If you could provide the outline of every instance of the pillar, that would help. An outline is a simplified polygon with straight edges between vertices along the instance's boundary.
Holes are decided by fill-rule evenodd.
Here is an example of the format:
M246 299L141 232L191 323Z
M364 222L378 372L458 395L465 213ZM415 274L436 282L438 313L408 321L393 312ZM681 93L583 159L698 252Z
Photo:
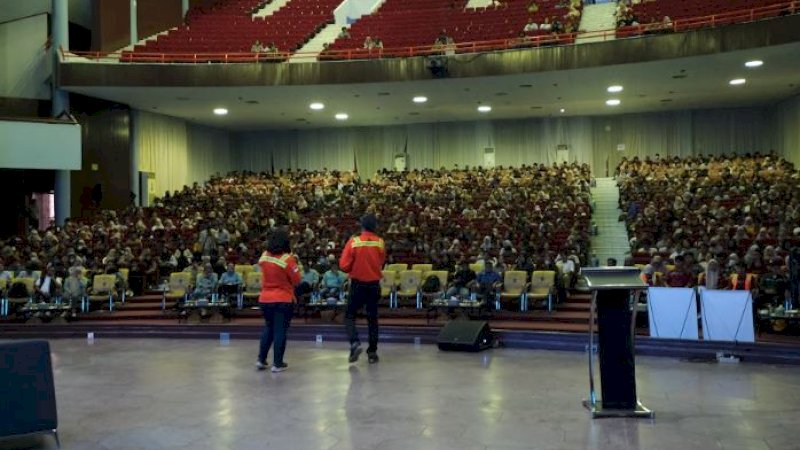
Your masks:
M187 13L189 9L189 0L181 0L181 4L182 10L181 8L182 14L182 19L185 21Z
M134 200L134 205L139 206L143 205L143 204L140 192L140 180L139 176L140 158L139 141L138 137L139 117L139 110L131 110L130 115L130 161L131 181L130 190L136 197Z
M133 45L138 41L138 33L137 29L138 25L137 16L137 0L130 0L130 44Z
M69 110L69 97L67 92L59 89L58 84L59 52L60 48L69 49L68 19L69 0L52 0L51 26L53 61L53 83L52 106L51 114L56 117ZM55 220L57 225L63 225L71 210L71 172L67 170L55 170L54 197Z

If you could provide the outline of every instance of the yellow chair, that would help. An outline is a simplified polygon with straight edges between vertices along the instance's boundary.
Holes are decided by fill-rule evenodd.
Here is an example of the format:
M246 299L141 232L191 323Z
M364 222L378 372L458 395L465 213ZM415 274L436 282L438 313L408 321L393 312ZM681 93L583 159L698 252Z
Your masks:
M185 300L192 281L190 272L174 272L170 274L168 290L163 293L162 302L162 310L166 310L166 301L168 300L177 302L182 299Z
M500 292L499 299L496 304L496 309L500 310L501 302L506 299L518 300L520 311L525 311L525 297L529 289L529 285L527 282L527 273L524 271L515 271L511 270L504 273L502 291Z
M408 270L408 264L394 263L396 264L388 264L385 268L384 270L391 271L399 272L403 271Z
M101 275L95 275L93 278L91 293L88 297L88 302L84 308L84 312L87 312L92 302L103 302L107 300L109 304L109 311L113 311L113 307L115 291L116 275L112 274L103 274Z
M389 307L392 308L396 307L395 303L395 290L398 283L398 271L384 270L382 273L382 277L380 281L381 291L381 299L388 298L389 300Z
M7 300L6 295L8 284L9 279L4 278L0 278L0 317L8 315L7 308Z
M667 270L667 272L670 272L674 271L676 266L673 264L666 264L665 266Z
M234 268L235 272L239 273L242 278L242 280L246 280L249 273L254 271L252 265L240 265L238 264L234 266Z
M433 271L433 265L431 264L413 264L411 270L416 270L420 271L424 274L429 271Z
M123 281L121 300L123 304L126 302L127 291L129 284L128 285L129 275L129 268L120 268L119 271Z
M26 277L22 278L13 278L8 285L9 290L15 283L21 283L25 286L26 292L26 296L22 297L11 297L6 294L5 299L4 315L9 315L10 304L19 305L25 304L31 300L35 290L35 279L31 277Z
M399 299L415 298L416 309L421 309L421 298L419 288L422 282L422 272L417 270L407 270L399 272L398 288L395 295L396 301L395 299L396 306L399 306Z
M534 271L532 275L529 290L525 297L525 311L530 308L529 300L533 299L534 303L540 300L546 300L547 302L548 311L552 310L553 291L555 284L555 271Z
M468 265L470 269L471 270L477 274L484 270L484 264L480 263L472 263Z
M246 299L249 306L252 302L253 306L257 305L261 290L262 274L259 272L251 271L248 275L245 281L245 288L239 303L239 309L241 309L245 306L244 302Z
M439 270L431 270L426 272L425 272L422 278L423 282L431 276L435 276L439 279L440 285L440 289L436 292L421 292L423 299L443 298L448 286L448 277L449 275L447 271Z

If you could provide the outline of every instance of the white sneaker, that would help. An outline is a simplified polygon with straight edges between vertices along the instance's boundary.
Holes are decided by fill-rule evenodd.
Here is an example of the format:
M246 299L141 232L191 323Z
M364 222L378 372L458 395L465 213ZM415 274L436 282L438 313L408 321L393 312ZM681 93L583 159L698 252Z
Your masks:
M265 364L259 361L256 361L255 366L257 370L262 371L266 369L267 367Z
M285 371L288 369L288 365L285 363L283 363L283 364L279 366L273 365L270 370L271 370L272 373L276 373Z

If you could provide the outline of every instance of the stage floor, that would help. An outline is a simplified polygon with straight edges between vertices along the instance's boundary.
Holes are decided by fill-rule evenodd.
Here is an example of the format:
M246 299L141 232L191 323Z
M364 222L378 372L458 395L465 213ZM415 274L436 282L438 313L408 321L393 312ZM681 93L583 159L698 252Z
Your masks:
M346 343L337 342L314 343L290 341L287 351L288 372L276 374L254 371L257 341L236 339L225 345L216 340L98 339L90 344L85 338L52 340L61 439L64 449L289 449L293 450L396 449L567 449L798 449L796 426L800 421L800 367L741 363L733 365L686 362L669 358L638 357L639 396L656 414L656 420L613 419L591 420L580 404L587 391L586 358L582 353L503 349L496 349L480 353L441 353L432 345L391 344L380 347L381 363L370 367L364 358L353 366L347 363ZM34 441L33 448L54 448L49 437ZM0 449L27 444L19 441L0 443Z

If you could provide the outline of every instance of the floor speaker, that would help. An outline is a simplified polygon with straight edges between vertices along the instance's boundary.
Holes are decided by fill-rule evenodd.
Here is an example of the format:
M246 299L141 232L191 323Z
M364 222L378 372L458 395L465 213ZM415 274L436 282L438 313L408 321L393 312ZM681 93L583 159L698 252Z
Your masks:
M437 339L437 343L440 350L451 351L466 351L477 352L488 348L492 346L492 336L489 325L486 321L454 320L447 323L442 329Z

